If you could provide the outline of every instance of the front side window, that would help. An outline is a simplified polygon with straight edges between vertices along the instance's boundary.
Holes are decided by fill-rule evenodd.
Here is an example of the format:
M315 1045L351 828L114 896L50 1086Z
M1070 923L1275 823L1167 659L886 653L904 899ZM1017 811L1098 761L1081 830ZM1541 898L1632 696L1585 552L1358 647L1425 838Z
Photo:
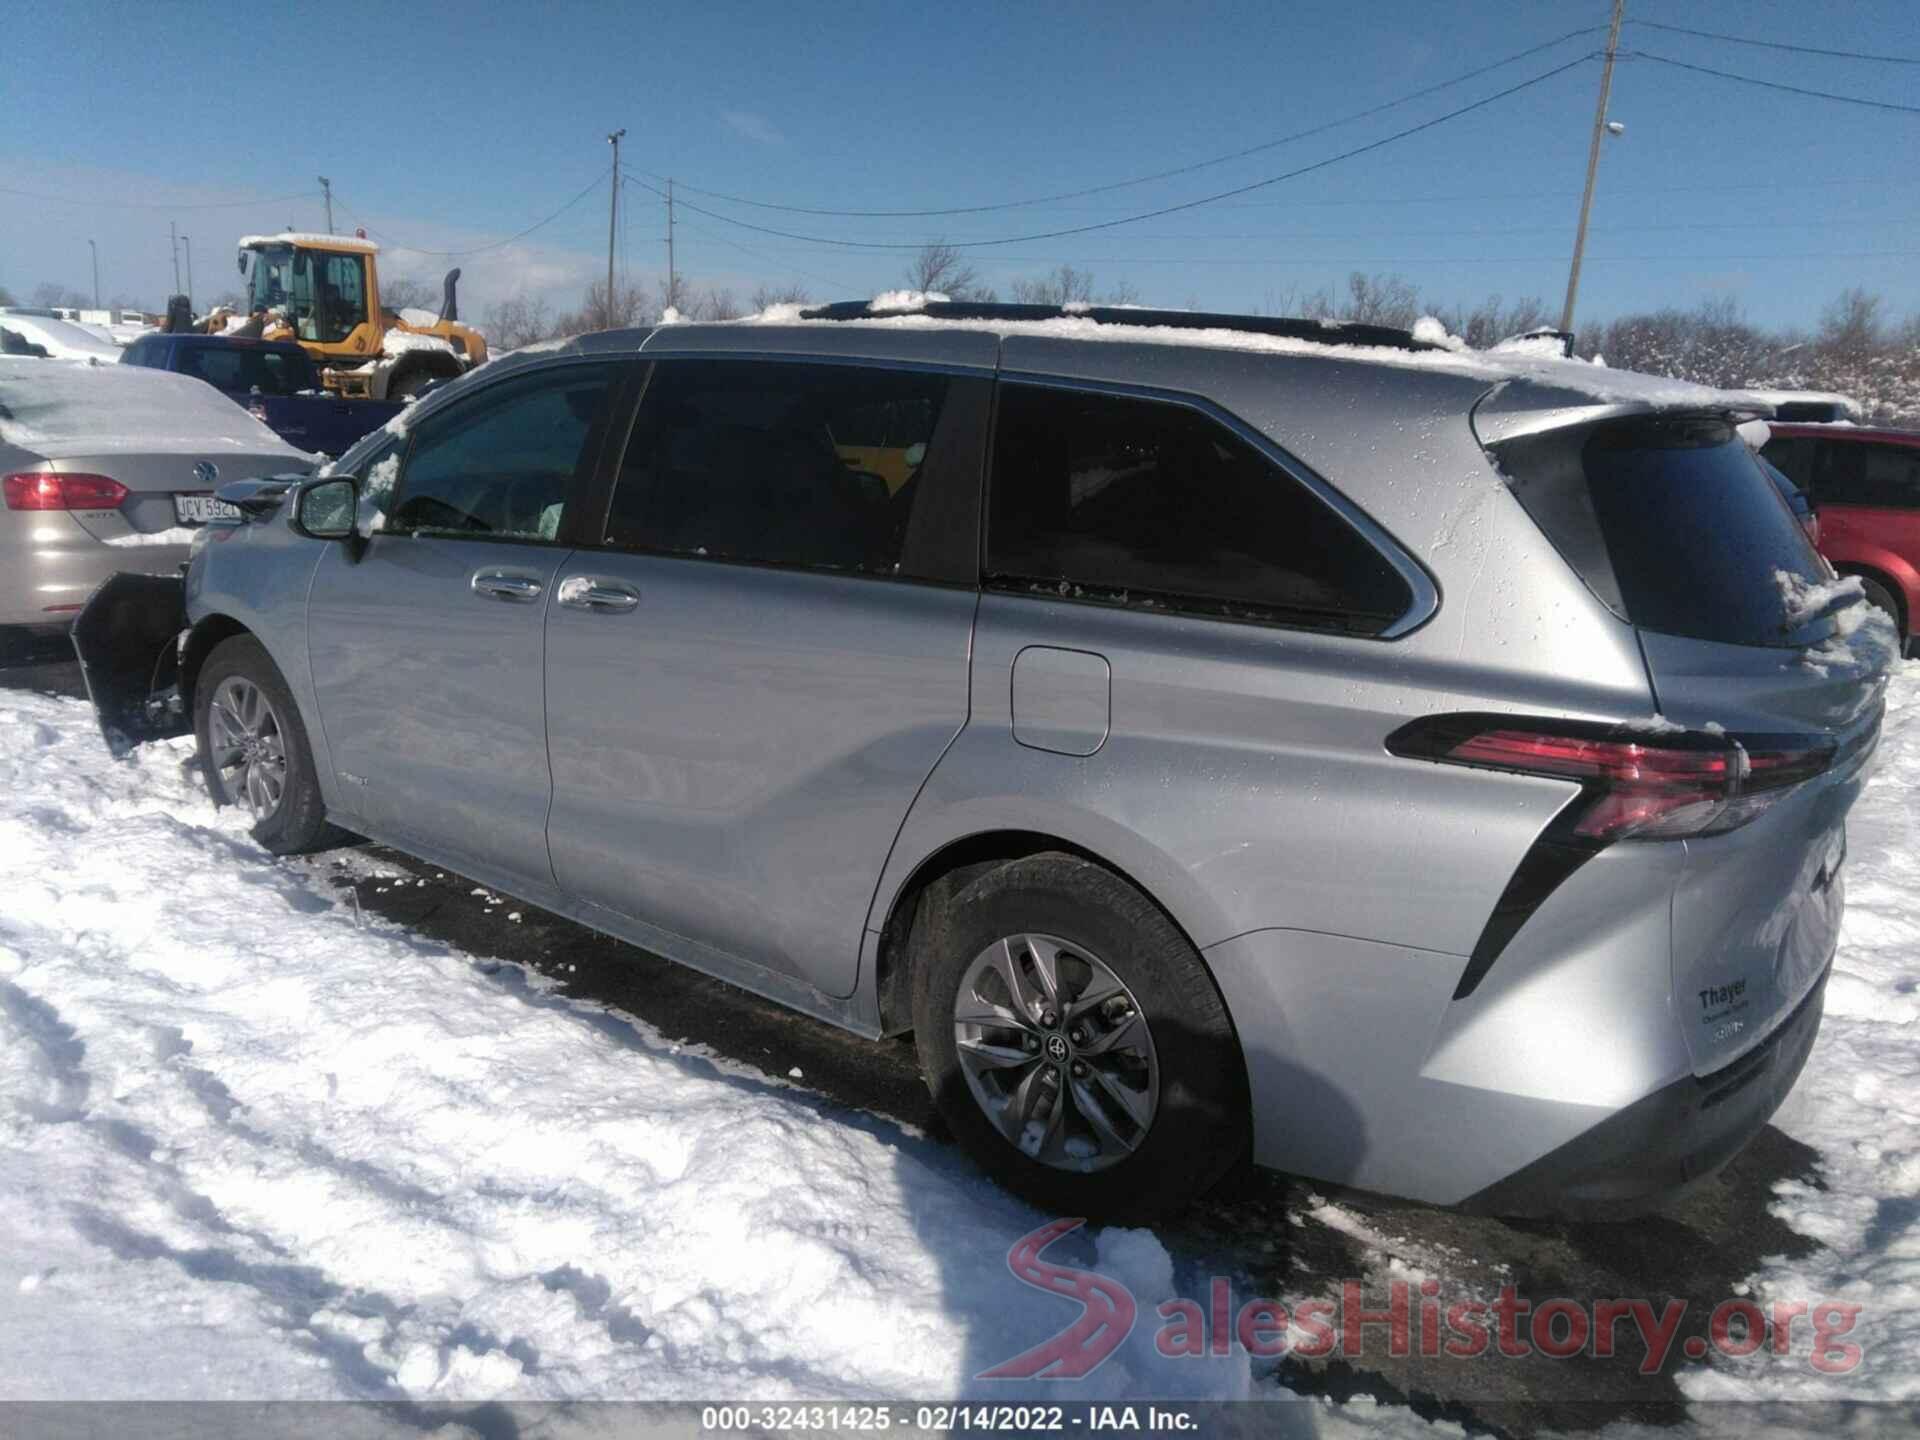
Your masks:
M996 588L1376 635L1404 614L1412 600L1406 583L1379 552L1306 487L1221 423L1188 406L1152 400L1009 383L1000 388L988 514L988 579Z
M496 385L421 422L379 527L388 533L547 541L556 539L575 477L591 462L616 370L612 363L557 367Z
M721 360L684 360L657 363L642 400L611 501L605 541L613 546L703 557L882 575L901 575L908 528L921 488L919 483L951 381L946 376L871 367Z

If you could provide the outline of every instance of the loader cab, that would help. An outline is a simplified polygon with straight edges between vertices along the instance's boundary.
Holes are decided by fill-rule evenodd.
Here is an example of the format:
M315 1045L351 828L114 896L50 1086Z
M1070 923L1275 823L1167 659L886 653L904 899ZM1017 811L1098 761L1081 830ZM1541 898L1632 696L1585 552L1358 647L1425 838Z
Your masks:
M265 310L280 320L292 340L343 356L364 355L378 348L378 324L370 245L325 236L326 244L308 243L294 237L256 238L243 242L239 257L250 311Z

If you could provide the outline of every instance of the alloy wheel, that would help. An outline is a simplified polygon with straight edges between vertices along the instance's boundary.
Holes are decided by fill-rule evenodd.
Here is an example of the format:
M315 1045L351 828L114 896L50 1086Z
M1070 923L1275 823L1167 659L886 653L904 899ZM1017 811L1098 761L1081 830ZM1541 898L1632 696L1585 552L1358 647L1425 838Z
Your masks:
M237 674L220 682L209 708L209 736L211 761L227 802L248 807L257 822L267 820L280 806L287 780L287 759L283 731L275 709L259 685Z
M1159 1105L1159 1068L1148 1022L1133 994L1108 965L1087 950L1057 937L1024 933L997 940L978 955L963 974L954 1011L955 1045L972 1098L1010 1144L1041 1164L1073 1172L1098 1171L1129 1157L1145 1139Z

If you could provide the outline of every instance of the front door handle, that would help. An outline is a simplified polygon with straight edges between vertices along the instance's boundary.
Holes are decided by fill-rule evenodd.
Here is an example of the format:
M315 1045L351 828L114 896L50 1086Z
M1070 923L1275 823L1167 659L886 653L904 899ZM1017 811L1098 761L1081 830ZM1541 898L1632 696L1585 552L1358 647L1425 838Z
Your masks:
M635 609L639 603L638 591L624 582L610 578L575 575L562 582L557 593L557 603L567 608L602 613L623 613Z
M476 594L509 602L527 603L538 599L545 589L540 581L529 577L494 571L478 571L471 577L471 588Z

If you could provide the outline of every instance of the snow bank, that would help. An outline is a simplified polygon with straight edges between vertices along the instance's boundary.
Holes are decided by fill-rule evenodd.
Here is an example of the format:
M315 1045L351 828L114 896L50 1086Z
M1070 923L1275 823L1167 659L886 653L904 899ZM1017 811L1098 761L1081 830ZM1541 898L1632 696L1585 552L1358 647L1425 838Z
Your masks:
M1008 1248L1044 1219L992 1186L951 1148L680 1043L593 1005L558 998L535 973L475 960L358 914L320 879L329 862L278 862L254 845L239 814L213 810L187 769L187 741L144 747L124 766L107 762L89 711L78 702L0 691L0 851L10 859L0 929L0 1396L379 1398L383 1399L939 1397L967 1391L1066 1398L1059 1383L977 1382L972 1377L1049 1338L1078 1316L1075 1304L1028 1288L1008 1273ZM1098 1259L1144 1298L1133 1340L1072 1391L1073 1397L1245 1394L1247 1361L1162 1361L1150 1345L1172 1260L1151 1233L1110 1231L1059 1240L1048 1259Z
M1920 825L1914 794L1920 787L1920 663L1907 663L1891 679L1877 771L1848 820L1847 909L1818 1042L1795 1090L1773 1124L1820 1152L1820 1183L1782 1182L1773 1213L1821 1246L1800 1260L1775 1259L1754 1278L1753 1298L1769 1311L1776 1300L1833 1301L1861 1306L1852 1340L1864 1347L1862 1362L1852 1373L1825 1375L1805 1366L1724 1361L1681 1373L1686 1393L1700 1399L1828 1399L1858 1402L1920 1400L1920 1117L1920 892Z

